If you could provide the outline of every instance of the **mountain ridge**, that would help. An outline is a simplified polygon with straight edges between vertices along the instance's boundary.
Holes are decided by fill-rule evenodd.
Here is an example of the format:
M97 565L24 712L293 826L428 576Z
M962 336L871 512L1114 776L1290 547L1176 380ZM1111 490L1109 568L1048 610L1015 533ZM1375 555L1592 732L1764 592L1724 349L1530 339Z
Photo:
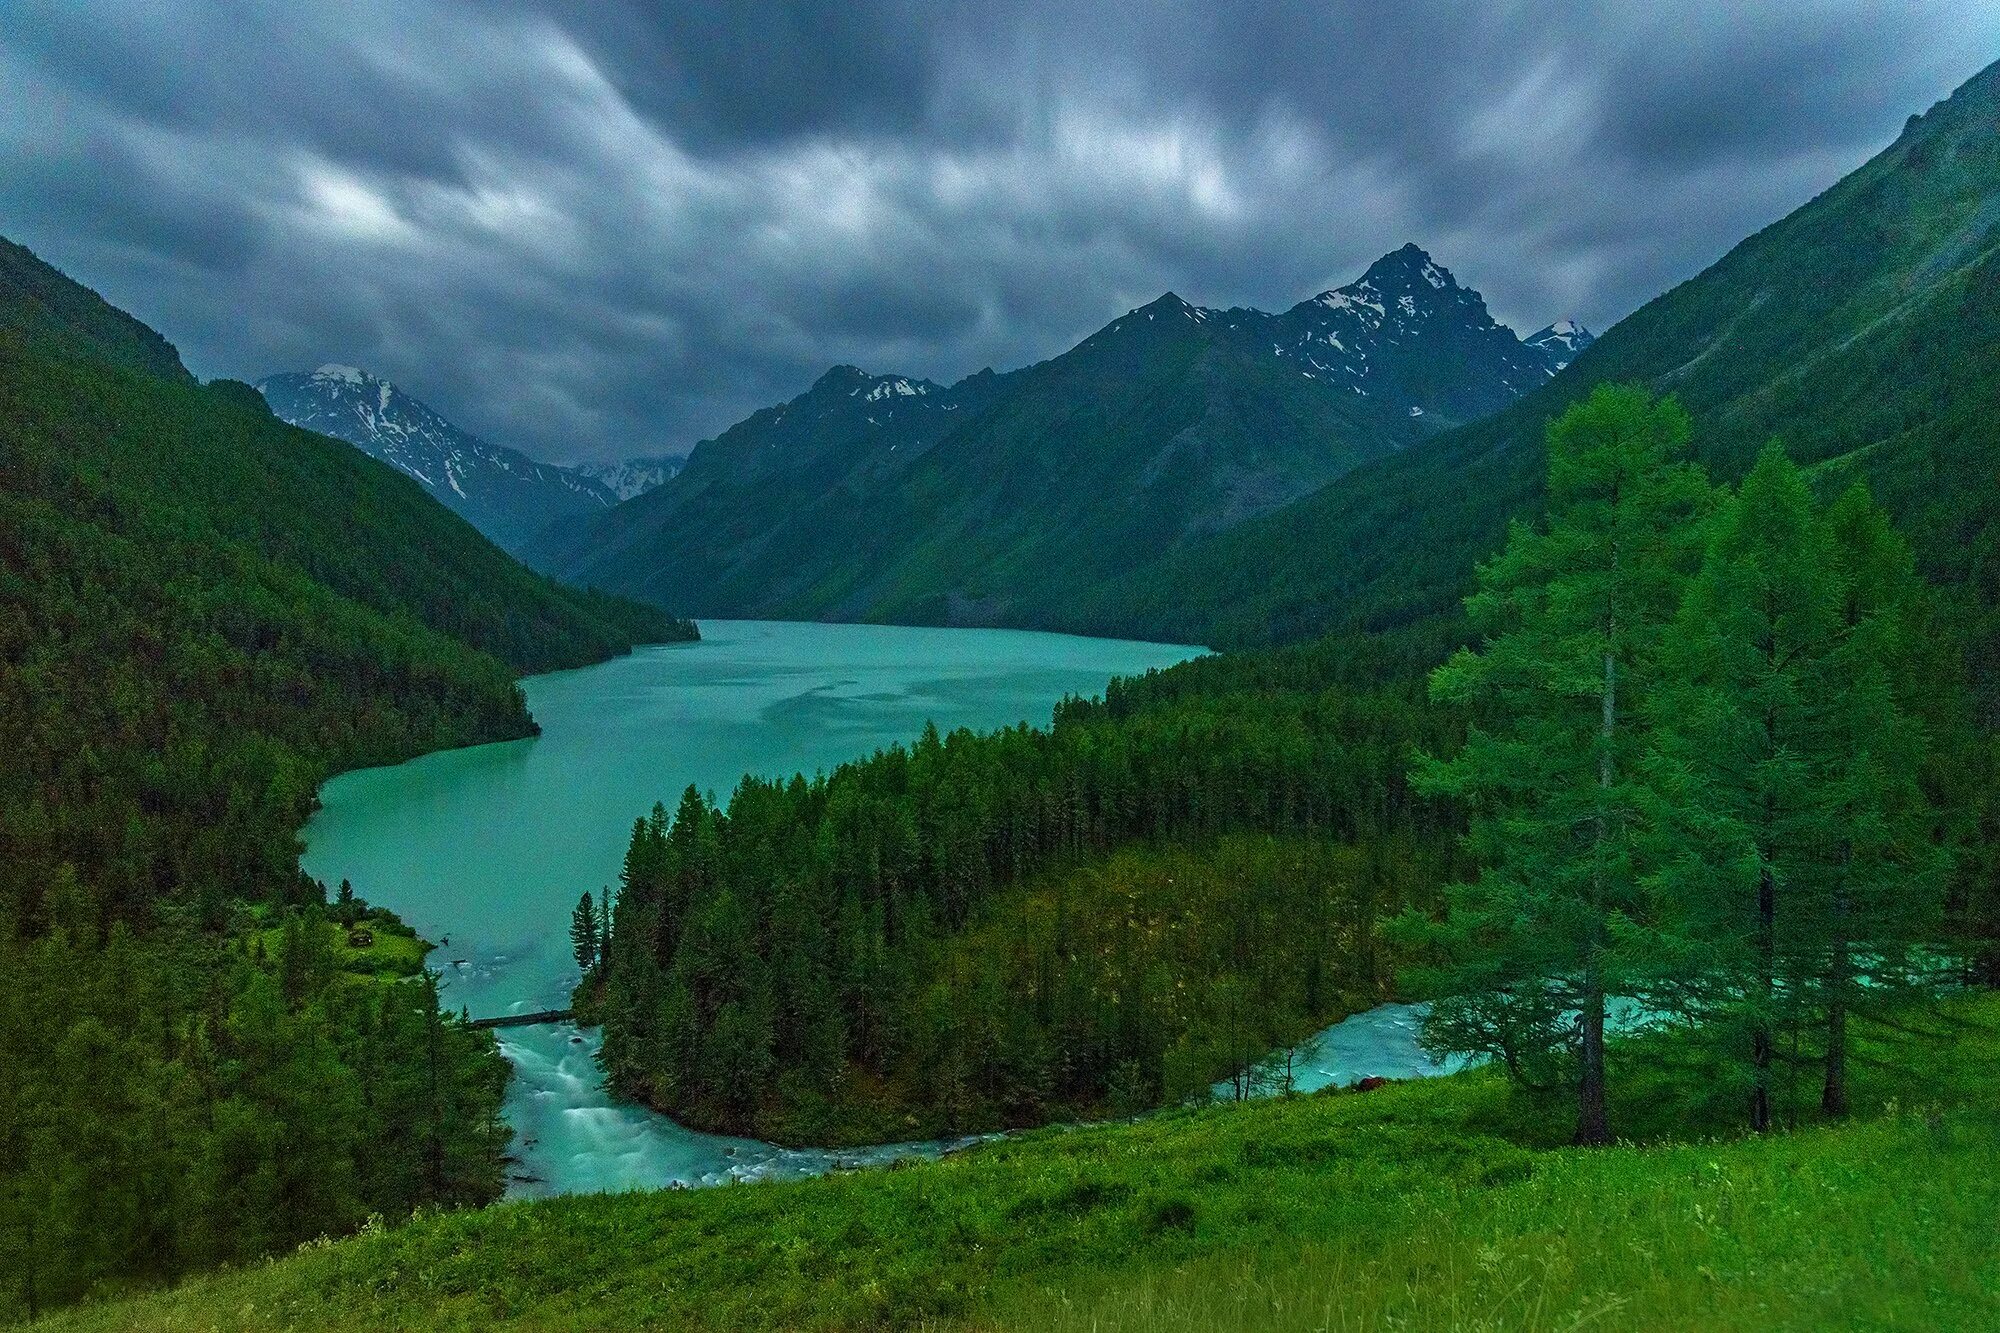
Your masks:
M694 449L674 482L605 513L551 526L527 549L531 563L572 581L650 600L679 614L1033 624L1047 618L1039 605L1064 584L1117 575L1183 542L1268 511L1369 458L1403 449L1455 423L1491 411L1554 374L1556 357L1493 320L1482 299L1416 245L1379 258L1359 279L1278 312L1197 308L1171 292L1125 313L1055 357L1001 374L987 369L946 386L913 376L833 366L797 397L758 411Z
M1488 419L1440 436L1424 449L1375 461L1295 502L1078 599L1057 626L1246 646L1306 639L1328 631L1393 629L1451 614L1477 560L1497 546L1509 518L1531 511L1541 492L1543 424L1599 382L1635 382L1678 395L1693 415L1698 456L1725 479L1741 474L1767 439L1780 438L1827 483L1866 480L1912 539L1928 578L1965 589L1988 619L1998 604L2000 483L1991 464L1989 420L2000 413L2000 381L1970 351L2000 342L2000 145L1990 127L2000 115L2000 64L1994 64L1906 126L1900 136L1845 177L1604 332L1545 387ZM2000 629L1988 624L1978 655L1990 680L2000 673Z
M313 370L272 374L254 384L277 416L291 424L340 439L409 476L504 549L517 556L543 528L558 520L601 510L652 487L647 479L669 475L663 459L633 459L621 463L576 467L543 462L467 431L395 384L349 364L326 363ZM617 486L600 479L600 469L614 469Z

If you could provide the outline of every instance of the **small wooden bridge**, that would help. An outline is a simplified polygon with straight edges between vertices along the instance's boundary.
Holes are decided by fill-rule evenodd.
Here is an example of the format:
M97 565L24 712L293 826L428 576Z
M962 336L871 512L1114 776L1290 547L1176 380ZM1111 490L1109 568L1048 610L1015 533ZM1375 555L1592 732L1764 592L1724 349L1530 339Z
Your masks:
M476 1029L488 1029L545 1024L572 1021L573 1009L559 1009L520 1014L470 1019L469 1026Z

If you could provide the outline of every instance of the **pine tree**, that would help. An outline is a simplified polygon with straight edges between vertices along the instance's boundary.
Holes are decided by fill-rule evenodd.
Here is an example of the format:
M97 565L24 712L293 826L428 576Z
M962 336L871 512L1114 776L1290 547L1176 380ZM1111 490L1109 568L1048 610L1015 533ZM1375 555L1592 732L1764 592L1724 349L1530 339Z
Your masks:
M1603 1033L1607 996L1639 987L1652 946L1646 941L1640 887L1648 697L1656 682L1658 646L1699 555L1700 518L1711 505L1710 487L1698 469L1679 460L1688 438L1687 415L1671 400L1655 402L1637 388L1604 385L1549 427L1548 522L1540 529L1517 523L1503 552L1483 566L1466 608L1484 640L1479 650L1462 650L1432 675L1433 697L1471 711L1465 746L1449 758L1422 760L1417 775L1421 788L1466 802L1471 816L1467 847L1483 868L1476 879L1448 890L1449 913L1441 924L1407 917L1403 928L1437 951L1443 961L1418 978L1437 994L1426 1036L1441 1049L1492 1053L1525 1078L1546 1067L1551 1053L1574 1052L1580 1144L1608 1140Z
M570 931L573 955L579 968L586 976L594 970L599 959L600 935L597 920L598 914L594 897L586 890L573 910Z

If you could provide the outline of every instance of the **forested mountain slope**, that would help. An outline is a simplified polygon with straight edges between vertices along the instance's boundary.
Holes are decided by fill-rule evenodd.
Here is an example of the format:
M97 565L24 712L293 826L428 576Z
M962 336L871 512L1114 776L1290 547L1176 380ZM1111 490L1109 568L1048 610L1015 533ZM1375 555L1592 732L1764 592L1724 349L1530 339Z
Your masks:
M428 1200L478 1201L498 1191L498 1073L486 1040L442 1023L433 996L355 984L331 964L315 886L299 874L295 833L329 772L532 731L514 675L599 660L642 640L692 633L651 609L562 588L516 564L407 479L342 443L279 423L247 384L196 384L166 341L15 246L0 250L0 770L0 971L9 988L0 1023L0 1301L58 1301L96 1282L244 1258Z
M1360 280L1278 313L1199 309L1170 294L1117 320L1060 357L1001 376L986 371L950 386L838 367L792 402L760 412L696 449L679 478L607 514L550 532L534 553L538 563L576 581L646 598L683 614L755 614L954 623L1040 623L1075 600L1079 588L1140 567L1180 544L1272 509L1351 467L1493 410L1543 382L1570 353L1568 344L1528 345L1490 317L1481 298L1412 245L1379 259Z
M15 248L7 256L9 332L0 344L0 504L6 507L6 682L0 729L10 759L0 792L10 851L4 873L11 904L32 918L36 880L65 860L118 896L147 897L214 864L186 841L267 866L289 864L288 835L327 768L397 759L440 745L525 733L529 726L510 676L601 659L639 640L682 633L654 611L563 589L519 566L401 476L344 445L276 421L246 385L195 385L165 342ZM107 351L79 321L37 321L41 309L86 309L119 336ZM130 368L132 346L165 375Z
M1964 587L1977 607L2000 606L2000 497L1994 422L2000 419L2000 147L2000 67L1989 68L1907 128L1890 147L1825 193L1607 331L1550 384L1494 417L1352 472L1298 503L1169 557L1158 566L1094 590L1062 624L1236 645L1302 639L1332 628L1381 629L1453 609L1475 562L1498 546L1508 518L1525 511L1539 493L1544 423L1601 381L1637 381L1677 395L1693 415L1701 458L1721 477L1739 476L1765 440L1779 436L1797 459L1867 480L1913 541L1928 576ZM1990 627L1983 656L1989 675L1996 665Z
M174 347L160 334L44 263L25 248L0 237L0 329L15 339L29 340L51 351L65 351L173 380L192 382Z

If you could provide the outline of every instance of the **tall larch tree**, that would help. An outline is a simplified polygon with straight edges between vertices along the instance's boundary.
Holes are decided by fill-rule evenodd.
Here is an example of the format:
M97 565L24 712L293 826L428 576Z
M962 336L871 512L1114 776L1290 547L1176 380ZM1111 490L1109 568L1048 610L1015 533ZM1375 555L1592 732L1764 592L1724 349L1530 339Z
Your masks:
M1483 642L1456 655L1432 675L1432 697L1469 713L1467 740L1455 754L1418 762L1419 787L1464 802L1470 816L1467 849L1482 868L1475 879L1448 889L1444 920L1406 919L1403 927L1442 960L1416 978L1436 995L1426 1036L1439 1049L1493 1054L1527 1077L1556 1057L1573 1057L1579 1144L1608 1141L1604 1034L1607 996L1640 987L1643 961L1657 954L1646 942L1641 886L1649 694L1656 685L1658 648L1699 558L1701 518L1712 506L1710 485L1698 468L1682 460L1690 431L1684 410L1632 386L1602 386L1566 412L1548 431L1547 519L1540 527L1516 524L1502 553L1481 567L1467 610Z
M1939 700L1917 696L1938 689L1924 672L1916 618L1922 593L1909 547L1863 487L1853 487L1830 507L1825 519L1839 588L1834 645L1829 655L1819 758L1824 826L1820 945L1815 981L1824 1041L1821 1109L1829 1117L1847 1114L1848 1017L1905 998L1913 988L1929 989L1944 928L1944 907L1951 857L1938 814L1921 780L1930 738L1921 714Z
M1669 680L1657 694L1658 837L1674 851L1659 857L1652 881L1655 911L1703 944L1690 965L1648 998L1705 1019L1716 1032L1741 1034L1749 1072L1749 1117L1757 1131L1772 1127L1778 1033L1819 1031L1823 1051L1822 1110L1845 1114L1849 1015L1904 998L1925 980L1941 932L1945 855L1937 817L1920 783L1926 741L1912 698L1927 686L1910 617L1920 595L1907 548L1862 489L1853 489L1828 511L1816 504L1805 475L1773 444L1714 522L1702 571L1690 585L1664 663Z
M1825 842L1836 835L1824 825L1825 718L1840 591L1831 542L1801 471L1773 444L1713 521L1702 570L1690 584L1661 660L1667 680L1654 696L1661 808L1656 831L1673 852L1657 858L1654 919L1677 922L1682 935L1705 942L1703 965L1664 979L1705 1019L1744 1034L1750 1070L1749 1121L1760 1132L1772 1124L1776 1033L1801 1021L1806 979L1812 971ZM1655 986L1655 1004L1670 997Z

